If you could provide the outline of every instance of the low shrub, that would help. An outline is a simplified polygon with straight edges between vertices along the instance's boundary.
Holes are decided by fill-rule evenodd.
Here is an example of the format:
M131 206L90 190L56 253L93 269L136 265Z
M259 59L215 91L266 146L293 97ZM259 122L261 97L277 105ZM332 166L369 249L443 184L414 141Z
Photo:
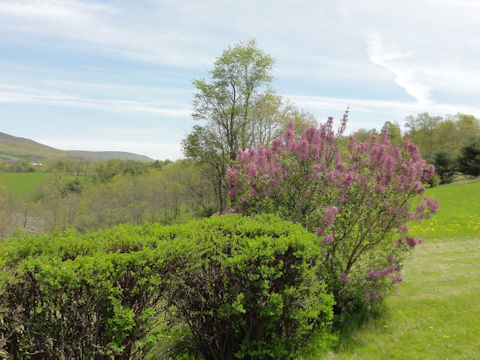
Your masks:
M318 239L300 227L271 216L259 216L247 218L231 214L211 218L206 221L191 224L190 236L198 245L191 257L191 267L177 273L178 277L166 290L168 303L176 308L177 313L190 327L199 352L207 359L291 359L314 329L327 329L333 315L333 298L325 292L325 286L317 280L318 267L322 260Z
M139 242L135 245L135 238L142 234L142 229L125 226L97 234L99 242L92 236L81 236L73 232L69 232L55 236L29 237L9 240L12 246L7 247L1 259L2 265L0 284L0 338L4 339L0 347L0 354L7 359L57 359L127 359L136 358L147 352L154 339L148 339L150 333L157 325L158 317L154 314L162 308L161 294L169 275L181 269L184 249L180 239L174 243L161 237L150 243L151 247L142 247ZM127 246L128 238L134 239Z
M273 216L259 216L251 219L236 215L227 215L170 227L155 225L137 227L126 225L95 233L82 235L69 231L51 236L25 236L9 240L0 256L0 357L9 359L134 359L202 356L207 359L282 359L292 358L313 330L325 332L331 320L333 301L317 278L318 267L322 260L318 238L297 226Z

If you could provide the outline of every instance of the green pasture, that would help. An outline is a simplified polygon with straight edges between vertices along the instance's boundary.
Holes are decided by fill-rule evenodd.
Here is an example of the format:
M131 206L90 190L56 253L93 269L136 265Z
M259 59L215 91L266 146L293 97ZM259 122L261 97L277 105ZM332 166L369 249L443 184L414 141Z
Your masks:
M440 211L430 219L412 228L414 235L421 236L425 239L406 264L403 274L404 280L398 295L385 300L383 311L376 318L372 318L349 338L344 340L340 346L323 357L328 360L427 359L455 360L460 359L480 359L480 182L446 185L427 190L426 196L440 198ZM322 358L320 355L312 355L310 359Z
M1 173L0 178L5 185L8 192L10 192L16 195L22 195L27 194L33 192L36 187L40 184L46 182L53 174L45 173L40 173L35 172L33 173Z
M52 177L56 175L52 173L48 173L35 172L31 173L0 173L0 182L6 186L7 191L16 195L21 196L26 194L30 194L34 191L37 186L48 181ZM67 175L72 180L76 178L85 178L82 176Z

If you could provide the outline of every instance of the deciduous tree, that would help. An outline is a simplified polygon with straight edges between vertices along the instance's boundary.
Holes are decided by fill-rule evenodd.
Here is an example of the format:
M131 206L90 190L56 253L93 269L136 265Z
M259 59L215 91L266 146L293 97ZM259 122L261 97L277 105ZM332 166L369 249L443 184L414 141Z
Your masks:
M197 120L207 121L204 125L196 125L193 130L183 141L183 147L186 156L211 165L213 182L217 196L218 206L223 209L226 205L228 185L224 178L225 171L228 164L236 158L236 153L239 148L246 148L251 143L251 136L249 132L252 128L250 112L255 101L272 80L271 72L274 64L274 59L258 48L254 39L228 48L215 62L213 69L209 72L210 78L206 80L194 80L193 84L196 90L194 97L192 117Z

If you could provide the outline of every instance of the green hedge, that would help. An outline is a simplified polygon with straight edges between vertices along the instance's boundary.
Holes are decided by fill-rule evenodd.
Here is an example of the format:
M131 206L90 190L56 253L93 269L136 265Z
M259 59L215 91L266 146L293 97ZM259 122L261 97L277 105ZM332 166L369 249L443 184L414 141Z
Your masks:
M236 215L226 215L169 227L156 225L136 226L125 225L99 232L83 235L70 231L50 236L26 236L9 240L0 255L0 357L12 359L137 359L176 356L183 352L210 359L246 358L250 359L291 358L314 328L327 328L332 316L333 301L317 278L317 267L321 260L317 238L301 228L272 216L247 218Z
M191 267L180 273L174 285L166 289L166 298L169 304L175 306L179 315L190 327L199 350L207 359L230 359L234 358L257 359L279 359L292 357L315 327L326 327L332 318L332 297L325 294L324 287L317 279L317 267L321 259L320 248L317 237L307 232L300 227L271 216L248 218L235 215L226 215L191 224L188 236L197 243L197 251L192 256Z
M2 256L3 263L0 290L0 331L6 340L3 352L13 359L43 358L50 359L88 359L107 358L129 359L133 354L147 352L149 343L144 341L159 320L155 313L160 310L163 290L175 273L183 268L184 253L195 244L180 240L173 242L160 230L156 239L152 235L142 238L145 229L126 226L97 234L98 241L90 235L82 236L71 232L50 237L27 237L12 240Z

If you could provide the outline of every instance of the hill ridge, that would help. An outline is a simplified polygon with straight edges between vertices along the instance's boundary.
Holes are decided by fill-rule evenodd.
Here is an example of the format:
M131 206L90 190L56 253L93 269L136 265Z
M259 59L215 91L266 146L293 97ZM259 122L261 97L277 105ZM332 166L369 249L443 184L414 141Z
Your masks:
M35 141L27 138L14 136L6 133L0 132L0 158L9 161L14 161L19 158L24 159L28 158L35 161L42 161L66 158L81 158L93 161L105 161L111 159L130 160L146 162L152 162L155 160L147 156L130 152L116 151L98 151L76 150L61 150Z

